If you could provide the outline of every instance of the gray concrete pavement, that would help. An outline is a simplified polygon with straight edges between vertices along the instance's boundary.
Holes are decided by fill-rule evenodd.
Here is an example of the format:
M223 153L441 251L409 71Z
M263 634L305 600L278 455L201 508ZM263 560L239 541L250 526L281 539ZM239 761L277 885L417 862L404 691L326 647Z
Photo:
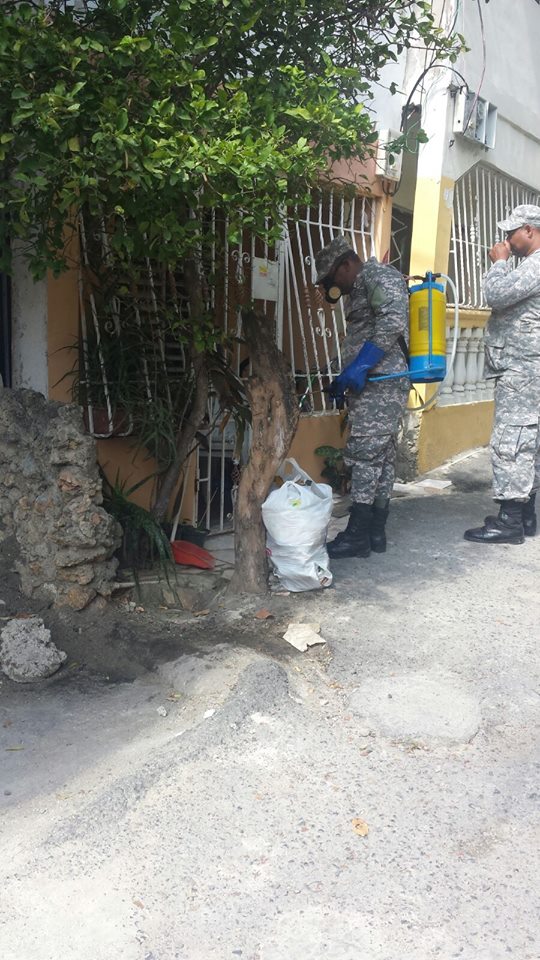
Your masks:
M335 588L321 593L271 598L272 621L254 620L256 605L226 606L199 626L200 640L189 653L128 684L110 684L69 674L36 690L1 685L2 833L0 949L8 960L345 960L536 960L540 957L538 736L540 693L538 653L540 536L519 547L481 547L461 540L464 527L478 522L491 507L482 455L452 468L453 492L395 501L389 523L390 546L386 555L335 564ZM288 621L319 621L328 645L301 655L278 640ZM368 835L359 837L352 822L360 818L368 825Z

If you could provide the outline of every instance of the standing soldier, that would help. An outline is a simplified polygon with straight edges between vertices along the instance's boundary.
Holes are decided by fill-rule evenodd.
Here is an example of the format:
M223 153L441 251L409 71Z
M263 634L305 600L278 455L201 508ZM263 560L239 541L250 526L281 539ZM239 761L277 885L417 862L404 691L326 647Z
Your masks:
M347 330L342 346L343 372L330 384L329 393L339 402L347 390L350 433L345 452L345 462L352 467L352 508L347 528L327 546L331 558L368 557L371 551L384 552L386 548L385 526L389 510L389 501L394 482L398 432L409 393L409 379L405 376L369 383L367 377L407 373L408 294L404 278L395 268L380 263L373 257L363 263L342 235L338 236L315 256L316 283L323 286L328 302L336 302L342 294L348 295Z
M520 205L514 209L509 219L496 225L507 234L505 240L495 244L489 252L492 265L484 279L485 298L492 311L486 330L485 345L487 377L495 378L495 416L490 445L493 474L494 498L500 505L498 516L486 517L484 526L467 530L464 535L467 540L483 543L501 543L520 544L524 542L524 535L532 536L536 531L535 497L540 481L540 206ZM524 258L514 270L508 261L512 254Z

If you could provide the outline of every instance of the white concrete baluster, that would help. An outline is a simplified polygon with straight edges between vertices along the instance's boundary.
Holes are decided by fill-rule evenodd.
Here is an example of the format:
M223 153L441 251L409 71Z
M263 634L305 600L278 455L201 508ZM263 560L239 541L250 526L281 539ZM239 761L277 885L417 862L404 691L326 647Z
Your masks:
M477 379L479 342L476 333L475 329L471 329L468 341L468 345L465 363L465 396L466 402L473 402L478 399L477 394Z
M487 400L487 386L484 377L484 366L485 362L484 347L484 327L479 327L473 329L473 335L477 336L478 342L477 373L477 384L478 400Z
M486 399L491 400L494 396L495 384L496 382L494 378L490 378L485 380L486 388Z
M440 398L440 404L448 404L452 402L453 396L454 369L450 370L450 362L452 353L453 339L453 328L446 327L446 363L447 375L445 379L444 384L441 389Z
M460 403L464 402L464 398L466 375L466 355L468 343L470 336L470 328L461 329L458 341L454 369L454 373L453 394L455 398L455 402Z

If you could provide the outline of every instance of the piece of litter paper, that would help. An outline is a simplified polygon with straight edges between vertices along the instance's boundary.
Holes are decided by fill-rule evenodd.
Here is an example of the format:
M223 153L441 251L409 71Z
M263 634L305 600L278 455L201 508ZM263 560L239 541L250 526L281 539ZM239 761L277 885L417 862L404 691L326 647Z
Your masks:
M167 717L168 713L167 709L163 706L158 706L156 712L162 717Z
M428 478L416 482L416 485L420 487L442 490L452 486L452 481L432 478Z
M283 637L287 642L301 652L305 652L310 646L321 644L325 644L326 640L320 636L320 624L316 623L290 623Z
M353 829L356 834L361 837L366 837L369 833L369 827L367 823L363 819L359 818L353 818L352 823Z
M204 713L203 717L204 719L208 719L212 717L215 713L215 709L209 709Z

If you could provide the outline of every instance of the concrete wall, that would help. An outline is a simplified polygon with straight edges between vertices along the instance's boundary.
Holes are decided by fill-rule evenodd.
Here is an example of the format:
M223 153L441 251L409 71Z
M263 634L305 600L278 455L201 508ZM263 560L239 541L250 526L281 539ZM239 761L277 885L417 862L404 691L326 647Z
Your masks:
M404 177L394 198L394 204L413 211L413 229L410 272L416 274L431 269L447 273L455 182L479 162L540 191L540 71L537 66L540 46L540 7L532 0L492 0L488 3L463 0L433 0L432 7L443 28L448 30L455 22L455 29L464 35L469 50L460 56L455 65L447 64L429 69L417 84L429 60L418 51L411 50L386 71L388 83L393 79L403 91L395 99L377 92L375 100L379 128L399 126L402 108L412 90L411 103L421 107L421 125L429 140L418 148L415 182L410 177L414 168L409 157L404 160ZM416 446L414 467L419 473L428 470L462 451L489 442L494 404L485 402L437 407L417 417L414 433ZM498 108L495 146L490 150L453 131L456 94L465 85ZM488 316L485 310L481 316L471 313L471 324L482 325ZM431 388L419 390L423 398L430 396ZM467 324L467 311L463 311L459 322Z
M489 4L461 3L459 7L457 29L465 35L470 51L461 57L455 66L464 76L472 90L498 107L496 144L493 150L477 146L458 135L445 154L444 173L456 180L477 161L486 162L513 178L540 190L540 165L538 161L540 144L540 72L538 68L538 52L540 48L540 9L533 0L513 0L490 0ZM460 79L456 76L453 82L460 84ZM483 31L480 19L482 13Z
M47 340L47 280L33 281L24 258L15 243L12 282L12 379L14 388L30 388L48 397Z
M490 0L489 4L452 1L445 4L443 22L447 26L455 21L457 30L464 35L469 50L460 56L455 65L430 70L414 92L412 102L422 106L422 126L430 140L419 148L419 177L457 179L478 162L486 164L529 186L540 189L540 72L537 67L540 44L540 11L534 0L521 0L511 3L507 0ZM455 95L465 80L470 89L495 105L498 111L495 147L491 150L453 132ZM425 62L420 59L416 50L403 57L404 95L395 99L403 103L419 77ZM380 128L396 121L397 107L378 97ZM433 5L435 9L442 9L438 0Z

